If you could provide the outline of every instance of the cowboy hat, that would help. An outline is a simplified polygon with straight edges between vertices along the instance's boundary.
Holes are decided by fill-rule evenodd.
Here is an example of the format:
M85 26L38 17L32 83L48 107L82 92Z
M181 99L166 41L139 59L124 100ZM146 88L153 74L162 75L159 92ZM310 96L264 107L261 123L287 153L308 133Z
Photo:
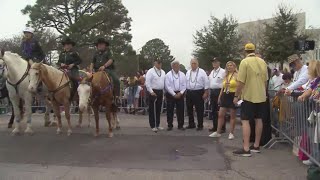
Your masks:
M298 54L294 54L288 57L288 64L290 64L295 61L299 59L301 59L301 58Z
M68 37L64 39L61 43L62 45L71 44L73 46L77 45L76 44L71 38Z
M98 38L96 42L94 43L97 47L98 44L106 44L104 45L109 46L110 45L108 41L105 40L107 39L102 38Z
M211 59L211 62L220 62L220 59L217 57L213 57L215 58Z

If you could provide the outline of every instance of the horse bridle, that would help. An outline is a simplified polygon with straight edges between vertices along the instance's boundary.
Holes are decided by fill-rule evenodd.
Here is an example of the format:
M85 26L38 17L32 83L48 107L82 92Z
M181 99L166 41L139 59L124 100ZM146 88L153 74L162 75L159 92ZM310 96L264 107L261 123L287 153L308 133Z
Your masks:
M57 89L53 90L49 90L48 88L48 90L52 95L53 99L55 94L56 93L69 85L70 81L70 80L65 83L64 85L60 86L62 82L64 76L69 77L67 76L66 75L64 71L63 74L61 78L60 82ZM31 69L38 70L39 72L39 76L37 82L38 86L41 80L41 77L40 72L41 74L41 69L39 68L29 68Z

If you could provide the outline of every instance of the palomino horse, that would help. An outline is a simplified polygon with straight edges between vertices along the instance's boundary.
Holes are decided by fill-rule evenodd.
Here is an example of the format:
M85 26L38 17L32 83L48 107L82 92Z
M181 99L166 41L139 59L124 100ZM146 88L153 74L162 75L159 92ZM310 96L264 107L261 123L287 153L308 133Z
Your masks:
M113 129L116 125L115 118L117 118L116 111L117 113L117 108L112 104L113 98L113 92L112 81L106 72L97 72L90 77L84 78L78 88L79 98L79 107L80 111L87 109L91 105L93 109L95 118L96 128L95 136L99 136L99 107L103 105L106 109L106 118L108 122L109 127L108 136L113 138ZM87 83L91 82L91 86ZM120 127L118 123L117 127Z
M29 66L27 62L18 55L10 52L5 52L1 49L0 60L1 63L6 66L7 70L7 80L6 84L9 94L10 99L12 103L15 114L15 123L16 121L15 129L12 131L13 135L20 133L20 122L22 118L22 113L20 110L19 105L21 108L22 99L25 105L25 113L27 117L27 127L25 131L26 134L33 134L33 131L31 127L31 113L32 115L31 107L33 98L31 93L28 91L29 81L29 76L28 74L29 70ZM50 107L47 103L47 110L45 120L45 124L49 124L49 117Z
M69 137L72 134L70 118L71 93L70 80L66 73L53 67L40 63L35 63L31 65L30 72L30 78L29 91L36 92L37 87L41 81L43 82L47 88L49 92L49 98L53 106L54 111L56 116L58 120L57 134L61 133L62 124L61 120L60 107L61 103L64 107L65 115L68 125L68 129L67 133Z

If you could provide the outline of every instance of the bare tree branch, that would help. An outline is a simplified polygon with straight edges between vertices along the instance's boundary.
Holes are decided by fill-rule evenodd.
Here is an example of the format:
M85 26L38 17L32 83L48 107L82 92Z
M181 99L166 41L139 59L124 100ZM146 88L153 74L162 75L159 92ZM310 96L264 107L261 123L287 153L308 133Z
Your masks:
M70 26L73 24L69 11L68 2L68 0L64 0L65 12L68 18L68 19Z

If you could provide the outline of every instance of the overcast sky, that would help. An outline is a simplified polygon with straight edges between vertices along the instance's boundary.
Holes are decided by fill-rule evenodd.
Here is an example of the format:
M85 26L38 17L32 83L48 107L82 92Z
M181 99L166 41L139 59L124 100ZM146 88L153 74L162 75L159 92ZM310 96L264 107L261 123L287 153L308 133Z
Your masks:
M193 50L193 34L199 29L206 25L211 15L221 18L225 15L231 14L238 19L239 23L244 22L273 17L279 4L284 3L293 7L299 12L306 12L307 20L306 26L320 27L320 0L241 0L166 0L123 0L124 5L128 8L130 17L132 18L132 33L133 37L132 42L133 46L136 50L140 48L149 40L156 38L162 39L170 48L174 56L185 64L188 64ZM0 0L0 15L1 19L0 38L5 38L20 33L29 18L22 15L20 10L28 4L34 4L36 0Z

